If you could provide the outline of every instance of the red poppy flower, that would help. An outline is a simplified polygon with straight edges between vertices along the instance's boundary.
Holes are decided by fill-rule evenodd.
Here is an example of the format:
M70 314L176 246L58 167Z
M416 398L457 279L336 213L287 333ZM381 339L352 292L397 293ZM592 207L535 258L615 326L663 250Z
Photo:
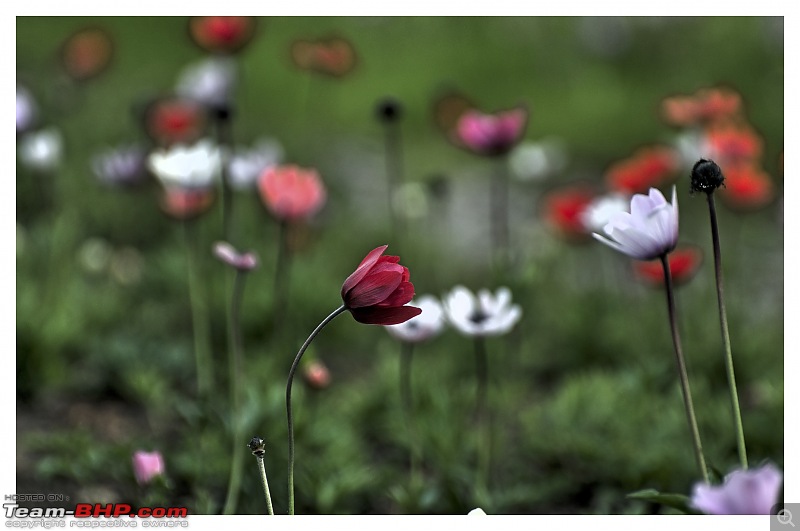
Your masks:
M719 191L723 200L732 208L742 210L754 210L762 207L771 202L775 194L775 190L772 180L763 170L750 163L723 165L724 182Z
M459 118L453 133L455 142L461 146L479 155L496 156L506 154L517 144L524 134L528 116L527 110L522 106L512 109L491 114L485 114L474 109L470 109L464 112Z
M187 220L197 217L208 210L212 205L214 198L214 189L192 189L176 187L166 187L164 191L160 204L163 211L172 217L181 220Z
M61 56L64 68L69 76L76 80L81 81L89 79L101 73L110 63L113 51L113 46L111 38L107 32L98 28L88 28L79 31L69 37L61 47Z
M144 115L145 132L159 145L168 146L174 144L190 144L199 139L205 131L207 119L205 111L201 105L193 101L175 97L154 100L145 110Z
M295 220L309 217L316 213L324 204L326 199L326 190L316 170L300 168L294 165L268 167L259 178L258 183L259 192L264 203L277 218L283 220Z
M722 163L735 161L752 160L759 158L762 154L763 142L756 132L749 126L745 124L726 122L717 122L708 128L706 132L706 140L709 157Z
M586 240L588 236L583 219L583 214L596 195L591 190L582 186L572 186L553 191L544 197L543 216L545 220L556 232L560 236L572 241L581 241Z
M189 29L191 37L196 44L202 48L211 52L232 53L238 51L251 41L255 31L255 17L239 16L199 16L190 18Z
M335 77L341 77L348 73L355 67L356 61L355 50L349 41L338 37L313 41L305 40L298 40L291 44L291 56L295 65L299 68Z
M679 247L667 255L672 278L675 285L684 284L693 278L699 270L703 257L702 251L696 247ZM637 278L654 287L663 287L665 283L663 268L660 260L643 261L635 260L632 265Z
M646 193L652 188L657 188L662 185L665 179L678 168L679 163L677 155L672 149L663 147L650 147L640 149L631 157L613 164L606 172L605 176L608 187L612 190L630 195Z
M362 261L357 268L344 282L341 293L345 308L350 311L356 321L366 324L389 325L402 323L420 314L420 308L405 305L414 297L414 285L409 281L410 275L408 268L399 264L399 256L382 256L388 246L384 245L372 250Z

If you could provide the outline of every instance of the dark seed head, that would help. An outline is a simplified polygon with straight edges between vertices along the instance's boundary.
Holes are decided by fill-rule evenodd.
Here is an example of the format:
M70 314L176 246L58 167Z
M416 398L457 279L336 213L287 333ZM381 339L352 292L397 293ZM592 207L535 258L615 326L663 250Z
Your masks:
M262 456L265 452L265 444L264 440L258 437L253 437L248 444L248 448L252 451L253 455L258 457Z
M724 183L724 176L720 167L715 162L705 159L700 159L694 165L691 172L691 191L694 192L698 191L710 194Z
M379 102L376 108L377 119L388 123L396 121L400 119L402 115L402 106L399 101L388 97Z

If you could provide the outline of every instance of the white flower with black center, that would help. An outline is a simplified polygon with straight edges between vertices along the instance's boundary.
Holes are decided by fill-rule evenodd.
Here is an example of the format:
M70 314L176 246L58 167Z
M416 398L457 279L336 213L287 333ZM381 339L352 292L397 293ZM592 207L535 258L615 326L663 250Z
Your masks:
M385 328L392 336L402 341L410 343L418 343L431 338L439 334L443 329L446 323L442 307L438 299L431 295L423 295L409 302L409 305L419 307L422 311L420 314L402 323L394 325L387 325Z
M219 177L221 165L221 154L219 148L207 138L190 146L182 145L177 145L168 149L160 149L150 154L147 161L148 167L166 188L202 189L211 187Z
M470 336L488 336L505 334L518 322L522 314L521 308L517 305L511 303L511 291L506 287L499 288L494 295L489 290L482 290L478 292L477 296L463 286L457 286L445 297L443 302L445 313L450 323L463 334Z

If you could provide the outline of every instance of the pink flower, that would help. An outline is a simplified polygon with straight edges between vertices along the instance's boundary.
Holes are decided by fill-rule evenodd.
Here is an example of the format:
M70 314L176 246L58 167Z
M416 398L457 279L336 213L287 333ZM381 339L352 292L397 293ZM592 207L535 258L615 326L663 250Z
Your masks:
M399 256L381 256L388 246L384 245L373 250L364 258L357 268L344 282L341 293L345 308L349 310L356 321L366 324L391 325L402 323L420 314L422 309L404 305L410 302L414 295L414 285L409 281L410 275L408 268L399 264Z
M330 384L331 380L330 372L326 365L320 361L315 360L306 365L303 370L303 376L305 381L311 388L319 390L327 388Z
M213 253L218 259L240 271L248 271L253 269L257 266L258 260L253 252L240 253L231 245L226 242L216 242L213 247Z
M137 481L141 485L145 485L151 482L154 478L163 474L165 470L163 458L160 452L156 451L151 452L147 452L139 450L134 453L132 459L134 473Z
M163 194L160 201L160 206L165 213L174 218L181 220L186 220L194 218L202 214L208 210L213 203L215 195L213 189L201 188L196 189L168 186L163 189Z
M521 107L492 114L484 114L476 110L468 110L462 114L456 125L456 132L457 141L470 150L480 155L495 156L507 153L521 138L524 133L527 120L527 110Z
M300 168L294 165L268 167L259 177L258 186L262 200L269 210L280 220L295 220L310 217L320 210L326 199L326 190L316 170Z
M766 515L771 514L773 506L778 503L781 486L783 482L782 472L772 464L767 464L761 468L745 470L735 470L726 476L722 485L714 486L703 483L699 483L695 485L691 499L691 505L707 514L724 515Z

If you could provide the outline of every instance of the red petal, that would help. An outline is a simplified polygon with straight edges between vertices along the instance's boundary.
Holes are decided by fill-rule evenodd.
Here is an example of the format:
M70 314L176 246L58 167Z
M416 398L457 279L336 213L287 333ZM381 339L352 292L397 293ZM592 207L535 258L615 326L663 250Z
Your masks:
M404 306L391 308L373 307L351 309L350 311L354 319L358 322L365 324L387 325L400 324L420 314L423 311L419 308L411 306Z
M388 245L384 245L373 249L361 262L357 268L344 282L341 293L343 300L347 292L349 291L363 279L374 265L377 263L383 252L387 249Z
M399 271L387 270L374 273L370 272L366 277L349 291L345 294L344 301L345 305L349 308L357 308L375 305L385 300L397 289L401 282L402 275Z
M383 301L377 305L381 307L397 307L402 306L410 302L414 295L414 287L412 283L408 282L401 282L397 289Z

